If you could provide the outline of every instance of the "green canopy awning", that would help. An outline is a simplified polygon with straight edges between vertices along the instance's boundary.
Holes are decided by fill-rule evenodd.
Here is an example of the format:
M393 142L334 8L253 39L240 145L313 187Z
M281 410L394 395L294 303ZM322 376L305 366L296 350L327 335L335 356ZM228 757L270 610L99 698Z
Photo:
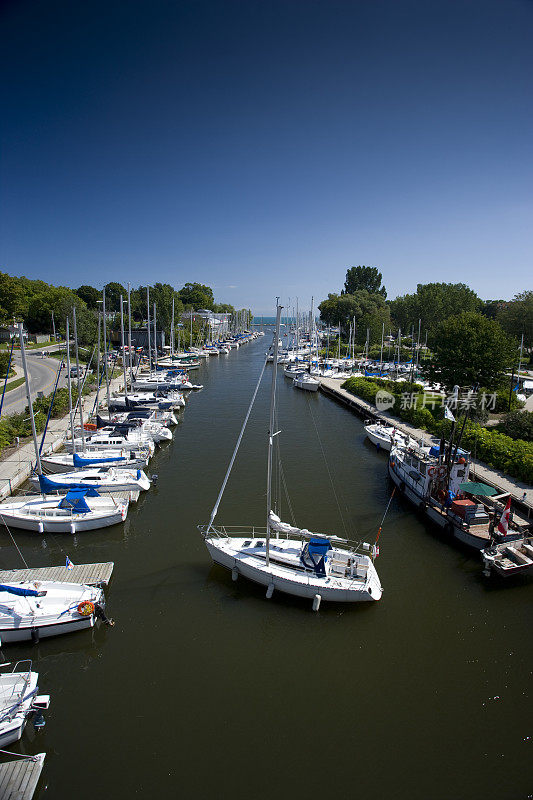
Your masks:
M461 491L475 495L484 496L493 496L498 494L497 490L483 483L475 482L468 482L459 484L459 487Z

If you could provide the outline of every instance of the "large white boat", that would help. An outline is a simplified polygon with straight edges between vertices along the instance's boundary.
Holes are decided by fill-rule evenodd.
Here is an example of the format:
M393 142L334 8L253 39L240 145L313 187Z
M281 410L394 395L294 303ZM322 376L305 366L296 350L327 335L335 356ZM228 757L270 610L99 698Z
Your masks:
M481 501L476 493L483 490L478 488L478 484L471 485L468 480L470 453L460 448L448 447L446 453L441 453L439 447L423 448L416 445L405 446L393 445L390 452L388 465L389 475L402 494L450 537L476 549L483 549L490 544L490 518L487 506Z
M275 590L291 595L312 599L315 611L323 600L346 603L379 600L382 594L382 587L372 559L377 551L367 544L350 542L331 535L316 533L283 523L271 510L272 458L273 438L278 432L274 431L277 369L272 370L270 421L268 439L267 500L267 523L265 529L251 525L237 528L215 525L214 521L264 371L265 362L218 498L208 524L198 526L204 537L209 554L214 562L230 570L235 581L240 575L267 587L266 597L270 598ZM277 363L281 309L278 305L273 357Z
M59 581L26 582L0 584L0 639L2 644L24 641L38 642L40 639L94 627L98 618L108 621L105 615L105 600L103 590L98 587Z
M379 448L389 452L393 443L397 445L405 447L411 444L416 445L416 441L412 439L394 427L386 425L379 423L370 423L365 425L364 429L371 442Z
M113 466L129 469L142 469L149 464L150 451L146 449L132 450L94 449L89 452L73 453L62 453L41 457L42 467L49 473L55 474L69 472L75 469L83 469L97 465L100 469L108 469Z
M300 372L294 379L293 383L294 387L306 391L317 392L320 387L320 380L306 372Z
M34 486L39 487L41 492L45 494L50 494L57 491L64 492L72 488L95 488L100 495L112 492L126 492L147 491L150 487L150 480L141 468L136 471L114 468L104 469L96 466L91 468L86 468L81 470L56 474L53 479L46 476L33 475L30 480Z
M0 523L11 527L43 533L73 533L107 527L124 522L128 512L129 501L116 501L113 496L101 497L95 489L70 489L65 496L29 495L17 500L0 503Z

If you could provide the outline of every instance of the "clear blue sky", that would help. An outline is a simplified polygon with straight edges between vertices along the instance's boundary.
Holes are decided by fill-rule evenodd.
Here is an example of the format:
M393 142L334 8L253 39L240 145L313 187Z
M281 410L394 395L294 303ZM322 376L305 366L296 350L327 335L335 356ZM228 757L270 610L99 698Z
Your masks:
M114 280L133 283L198 281L212 285L218 300L269 314L275 294L300 298L302 306L342 287L347 265L379 265L390 297L415 290L418 281L465 281L484 298L505 298L532 286L533 3L525 0L195 0L91 0L5 0L1 7L2 117L0 270L70 286Z

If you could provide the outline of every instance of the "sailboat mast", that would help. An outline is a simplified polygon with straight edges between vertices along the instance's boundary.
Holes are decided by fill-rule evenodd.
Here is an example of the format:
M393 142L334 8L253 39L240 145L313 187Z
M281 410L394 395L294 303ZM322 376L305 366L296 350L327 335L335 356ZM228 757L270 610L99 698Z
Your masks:
M148 345L149 368L150 372L152 368L151 347L150 321L150 304L149 289L149 285L147 288L147 323Z
M153 305L153 314L154 336L154 354L155 368L157 372L157 361L158 355L157 340L156 317L156 302Z
M267 474L267 514L266 537L266 565L269 566L270 518L272 489L271 485L272 481L272 460L275 414L275 403L277 372L277 363L279 344L280 325L282 306L279 305L279 297L276 298L277 304L276 328L274 338L274 347L272 371L269 430L268 449Z
M81 429L82 449L85 452L85 441L82 402L82 392L80 378L79 352L78 345L76 311L75 305L73 307L73 319L74 329L75 351L77 378L78 396L77 404L79 405L80 425Z
M31 396L31 392L23 337L23 323L19 323L18 326L21 352L21 356L24 373L27 398L35 450L37 471L40 476L42 471L34 417Z
M132 349L131 326L131 295L130 284L128 281L128 355L129 369L130 385L130 389L132 389L132 371L133 367L132 356Z
M125 346L124 327L123 304L123 297L121 293L120 298L120 306L121 328L121 337L122 359L123 365L124 387L124 395L127 399L127 376L126 365Z
M172 302L172 307L171 330L171 336L170 349L171 361L174 355L174 325L175 303L175 299L173 295Z
M69 320L67 315L66 324L66 336L67 352L66 356L67 366L68 390L69 402L69 413L73 454L76 453L74 431L74 423L72 401L72 393L70 371L70 345L69 324Z
M109 409L110 401L109 385L108 366L107 343L107 336L106 331L107 327L106 322L106 316L105 293L105 285L103 291L103 327L104 349L105 371L107 402L107 404Z
M96 413L98 413L99 400L100 380L100 360L101 338L101 314L99 310L98 315L98 323L97 346L97 365L96 398Z

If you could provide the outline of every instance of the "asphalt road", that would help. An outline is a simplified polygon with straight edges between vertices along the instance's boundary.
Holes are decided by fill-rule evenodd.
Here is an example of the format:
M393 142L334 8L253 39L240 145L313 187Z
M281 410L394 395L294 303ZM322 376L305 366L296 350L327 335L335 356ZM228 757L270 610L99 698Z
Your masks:
M41 390L45 396L52 392L60 362L54 358L44 358L30 351L26 351L27 362L30 375L30 384L33 400ZM25 383L5 394L2 415L23 412L27 405ZM20 371L19 376L23 376L20 352L14 356L14 362ZM63 370L59 385L66 386L65 378L66 370Z

